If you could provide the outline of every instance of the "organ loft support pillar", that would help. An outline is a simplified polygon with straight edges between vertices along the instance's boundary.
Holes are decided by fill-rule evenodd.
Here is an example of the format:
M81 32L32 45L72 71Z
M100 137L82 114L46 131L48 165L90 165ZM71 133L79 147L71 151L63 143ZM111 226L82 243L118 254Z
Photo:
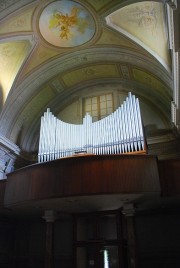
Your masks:
M43 218L46 222L46 242L45 263L44 267L47 268L53 268L53 241L54 243L53 235L54 223L57 218L57 214L56 211L50 210L46 210L44 215Z
M136 268L138 267L137 262L137 253L135 231L134 220L135 210L133 204L124 204L122 213L125 215L127 231L127 251L128 257L128 268Z

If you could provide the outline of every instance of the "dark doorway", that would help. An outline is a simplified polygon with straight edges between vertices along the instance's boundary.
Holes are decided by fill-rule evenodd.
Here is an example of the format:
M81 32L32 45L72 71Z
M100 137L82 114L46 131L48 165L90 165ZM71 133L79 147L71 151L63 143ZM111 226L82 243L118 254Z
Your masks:
M76 268L123 268L125 263L124 256L125 256L124 252L126 249L124 245L125 244L124 240L122 218L120 210L115 212L104 212L85 214L79 214L75 216L74 227L74 260Z

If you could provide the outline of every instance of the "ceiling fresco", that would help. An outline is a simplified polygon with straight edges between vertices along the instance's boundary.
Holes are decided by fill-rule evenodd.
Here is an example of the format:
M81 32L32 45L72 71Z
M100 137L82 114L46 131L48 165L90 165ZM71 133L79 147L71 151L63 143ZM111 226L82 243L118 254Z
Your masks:
M40 32L44 39L51 44L58 47L73 47L81 45L87 42L92 38L95 33L96 28L95 27L95 22L93 18L89 12L81 5L75 2L71 1L55 1L47 6L42 12L39 19L39 26Z
M1 24L0 31L0 35L5 34L11 33L11 34L19 32L31 32L32 30L32 26L31 21L32 23L32 18L35 7L34 6L23 10L23 13L21 13L17 12L11 19L11 17L7 19L7 18L2 21Z
M102 65L104 64L98 65L96 63L96 65L76 70L76 71L69 72L62 77L63 81L66 86L72 86L77 84L80 82L84 82L87 80L95 79L99 79L109 77L109 78L114 77L119 77L119 73L118 70L115 65Z
M0 133L10 139L26 152L32 153L37 150L41 115L49 107L59 116L69 113L69 122L78 116L70 109L83 110L83 98L91 94L95 95L104 92L113 92L114 96L126 95L130 90L140 98L143 108L151 112L151 116L147 117L146 125L155 124L157 128L168 128L171 124L170 112L173 95L172 88L171 60L168 45L167 30L165 19L164 1L145 1L105 0L70 1L66 0L59 1L41 0L34 1L30 0L23 1L19 0L7 5L6 0L0 8L0 82L0 106L1 110L0 119Z
M28 41L16 41L12 42L7 42L0 44L0 74L1 88L3 95L3 103L5 103L5 101L8 95L9 90L10 90L13 83L25 59L29 53L31 49L31 43Z
M165 27L166 23L164 13L164 5L161 3L150 1L145 1L145 2L129 5L123 8L118 10L111 14L106 18L108 24L112 27L121 32L144 47L154 56L170 71L171 62L170 55L168 49L168 40L167 36L168 34Z
M21 76L25 76L30 72L34 70L36 68L49 60L50 60L56 56L60 55L62 53L46 47L40 44L39 45L38 44L33 52L33 57L30 57L28 61L26 63L21 74Z

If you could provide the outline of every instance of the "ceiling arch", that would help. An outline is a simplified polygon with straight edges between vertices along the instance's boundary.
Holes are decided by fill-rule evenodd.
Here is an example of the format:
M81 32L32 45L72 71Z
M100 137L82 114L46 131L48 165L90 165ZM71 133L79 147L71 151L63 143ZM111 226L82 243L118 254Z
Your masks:
M107 25L115 29L119 32L123 34L139 44L161 62L161 63L170 73L171 69L171 61L169 52L168 47L168 33L166 29L166 22L164 10L165 8L164 4L152 1L147 2L136 3L126 6L112 13L108 16L106 18Z
M8 16L4 15L2 22L3 27L0 31L0 47L9 42L13 52L15 42L19 45L20 53L22 60L17 68L10 66L13 70L14 77L10 91L6 92L7 97L6 101L2 106L2 111L0 115L0 133L18 145L30 157L37 149L41 114L45 112L46 108L50 107L56 115L61 116L63 109L70 109L72 101L78 98L84 99L91 92L98 94L112 89L113 95L125 94L130 90L140 98L143 107L147 107L152 115L150 119L146 116L147 120L146 125L154 122L160 128L170 128L170 111L173 94L173 85L167 40L165 34L158 42L159 47L165 42L163 55L157 54L163 51L158 50L152 53L152 42L157 37L158 31L151 41L145 37L146 32L142 26L142 33L144 38L140 43L137 28L138 19L135 18L134 24L130 21L125 33L122 29L127 21L125 16L127 12L133 11L134 16L139 13L134 11L136 7L144 12L141 16L145 16L146 11L157 19L162 19L165 14L163 8L163 1L102 1L76 1L78 7L82 5L92 16L95 22L95 33L90 40L77 46L67 47L60 47L53 45L42 37L38 24L43 10L52 4L57 5L58 10L60 2L66 4L66 1L27 1L27 4L17 0L12 6L7 7L10 11ZM20 41L29 44L25 54L20 46ZM166 25L162 23L160 28L166 33ZM154 9L145 10L147 6L153 6ZM74 121L69 112L69 121ZM68 13L69 18L73 13ZM154 114L158 119L156 121Z

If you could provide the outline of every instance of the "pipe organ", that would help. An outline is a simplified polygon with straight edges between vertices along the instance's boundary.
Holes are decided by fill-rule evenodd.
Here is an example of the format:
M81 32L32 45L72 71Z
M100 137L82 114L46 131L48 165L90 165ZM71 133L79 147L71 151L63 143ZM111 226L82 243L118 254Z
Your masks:
M40 136L39 143L38 162L44 162L74 155L78 153L99 154L120 154L138 152L145 152L145 142L138 98L137 98L129 92L128 96L121 106L112 114L96 122L92 122L92 117L87 113L83 120L83 124L77 125L63 122L57 118L51 113L49 107L41 118Z

